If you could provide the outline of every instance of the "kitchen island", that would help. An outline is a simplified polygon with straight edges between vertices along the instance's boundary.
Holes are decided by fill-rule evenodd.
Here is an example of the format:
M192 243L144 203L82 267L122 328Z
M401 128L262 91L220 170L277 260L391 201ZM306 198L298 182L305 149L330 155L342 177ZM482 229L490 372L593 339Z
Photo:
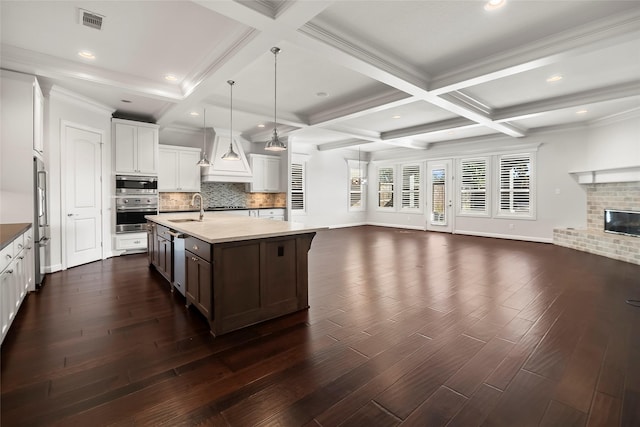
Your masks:
M198 221L198 213L176 216L153 215L145 217L149 222L149 262L171 283L183 292L188 306L193 306L204 315L209 323L213 335L219 335L267 320L308 308L308 281L307 254L318 227L310 227L297 223L220 214L205 217L203 221ZM174 273L180 272L183 267L185 288L181 289ZM183 249L174 251L174 244Z

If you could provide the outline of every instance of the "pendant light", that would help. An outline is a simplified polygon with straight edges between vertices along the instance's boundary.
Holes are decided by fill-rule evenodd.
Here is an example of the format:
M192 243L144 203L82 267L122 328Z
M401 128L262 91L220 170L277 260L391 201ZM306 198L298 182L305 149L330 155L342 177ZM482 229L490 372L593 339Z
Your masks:
M270 140L266 143L265 150L272 151L283 151L287 149L286 145L279 139L277 131L276 107L277 105L277 56L281 49L277 47L272 47L271 51L274 55L274 127L272 136Z
M208 160L206 154L206 108L204 108L203 111L203 148L202 155L200 160L197 164L197 166L203 167L207 167L211 166L211 164Z
M233 86L236 82L232 80L227 81L230 87L230 136L229 149L221 158L224 160L228 160L235 161L240 160L239 156L233 149L232 143L233 141L233 122L232 118L233 110Z

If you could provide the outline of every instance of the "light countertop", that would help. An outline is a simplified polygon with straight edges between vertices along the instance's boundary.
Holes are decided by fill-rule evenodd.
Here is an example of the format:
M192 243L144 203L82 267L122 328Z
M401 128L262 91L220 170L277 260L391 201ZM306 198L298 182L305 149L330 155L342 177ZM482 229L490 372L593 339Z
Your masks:
M197 221L189 222L175 222L173 220L187 218L198 219L198 213L185 213L179 216L173 215L149 215L144 218L209 243L220 243L301 234L319 231L327 227L307 226L305 224L286 221L280 221L218 213L214 216L206 216L202 222Z

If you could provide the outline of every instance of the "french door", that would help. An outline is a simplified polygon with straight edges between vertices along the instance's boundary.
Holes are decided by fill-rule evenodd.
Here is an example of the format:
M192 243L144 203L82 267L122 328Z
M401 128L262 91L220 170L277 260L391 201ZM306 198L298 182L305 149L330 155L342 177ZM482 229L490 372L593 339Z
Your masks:
M453 165L453 161L449 159L445 160L428 161L426 177L427 183L426 212L427 216L426 221L426 229L430 231L438 231L451 233L453 230L454 206Z

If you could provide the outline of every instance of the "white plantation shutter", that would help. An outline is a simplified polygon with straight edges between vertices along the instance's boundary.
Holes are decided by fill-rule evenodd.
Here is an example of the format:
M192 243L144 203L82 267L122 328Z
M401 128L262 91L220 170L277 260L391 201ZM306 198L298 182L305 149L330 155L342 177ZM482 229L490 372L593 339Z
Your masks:
M348 173L349 181L349 211L360 211L364 210L364 204L363 181L364 171L366 167L366 163L362 163L355 161L348 161L349 175Z
M421 166L417 164L401 165L401 178L402 182L401 199L401 209L419 210L421 209L420 196Z
M305 172L304 163L291 163L291 207L292 211L305 212Z
M488 215L487 188L487 180L488 162L486 158L477 158L475 159L462 159L460 162L459 185L460 197L459 212L462 214L471 214Z
M500 156L499 161L499 204L498 206L499 214L510 216L529 216L533 214L532 207L532 156L529 154L519 154L517 155L508 155Z
M378 182L378 208L383 209L391 209L394 207L395 175L395 167L380 167L377 174Z

